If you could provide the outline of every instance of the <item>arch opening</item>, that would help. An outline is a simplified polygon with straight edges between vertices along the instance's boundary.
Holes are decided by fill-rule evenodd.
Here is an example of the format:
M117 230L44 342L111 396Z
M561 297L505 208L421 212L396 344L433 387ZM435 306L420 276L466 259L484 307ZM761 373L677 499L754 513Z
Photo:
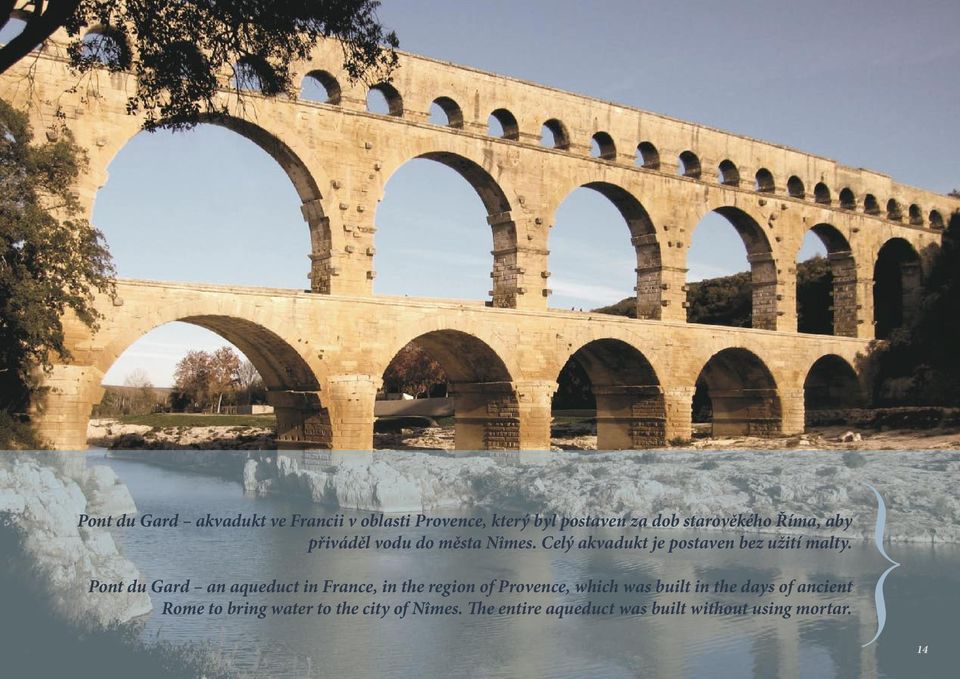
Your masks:
M817 204L830 205L832 202L832 198L830 190L823 182L818 182L814 188L814 199Z
M614 339L600 339L587 343L572 354L557 377L558 389L553 398L552 407L555 420L581 420L576 426L578 430L588 429L591 417L596 421L597 450L620 450L656 447L665 445L666 425L666 411L662 388L652 365L640 351L623 341ZM554 434L564 433L564 426L554 426Z
M940 212L936 210L932 210L929 215L929 221L931 228L940 230L944 228L944 223L943 218Z
M14 13L4 25L0 26L0 45L6 45L16 37L22 33L26 27L26 20L22 17Z
M431 106L429 122L433 124L459 129L463 128L464 122L463 113L459 105L453 99L443 96L437 98L432 102Z
M693 323L769 329L776 329L777 311L777 269L770 244L764 231L752 217L738 208L727 206L716 209L704 217L693 231L687 255L687 321ZM739 238L732 238L731 229Z
M605 160L615 160L617 156L616 146L611 136L607 132L599 131L593 135L591 142L591 156Z
M97 26L88 30L84 35L79 45L79 55L82 62L93 64L98 64L119 70L129 66L131 58L131 52L125 36L115 29L103 26Z
M805 187L803 181L798 177L794 175L789 178L787 184L788 195L795 198L801 199L805 198Z
M776 384L772 375L761 359L748 350L740 348L729 348L721 351L710 358L699 374L693 399L693 419L695 431L705 432L714 437L741 436L777 436L782 430L782 411Z
M376 214L377 234L375 290L382 293L481 299L487 298L493 306L511 308L517 305L516 227L511 214L511 205L504 191L488 172L472 160L450 152L427 152L404 164L391 175Z
M488 344L473 335L456 330L437 330L419 335L405 345L391 360L384 373L384 389L407 383L424 394L444 394L427 400L422 398L391 403L377 407L381 413L389 412L403 416L438 417L446 425L452 415L454 428L453 445L459 450L519 449L519 407L511 376L504 362ZM402 435L380 438L378 447L396 447L398 441L406 447L448 447L446 437L440 436L426 445L417 440L403 440ZM383 425L390 420L377 416ZM413 436L418 437L423 432L415 432ZM381 425L380 429L391 429Z
M908 211L910 224L916 226L923 226L923 219L922 212L919 206L915 204L910 204Z
M492 111L488 119L488 134L491 136L515 141L519 140L519 126L516 118L508 109L500 108Z
M872 215L876 215L880 214L880 210L878 201L874 195L869 193L864 196L864 213Z
M831 354L820 358L810 368L804 382L804 400L806 425L841 423L846 421L842 414L832 414L831 411L843 410L862 407L864 402L862 389L856 373L849 363L839 356Z
M892 238L885 243L878 254L874 269L873 295L875 335L877 339L886 339L896 330L911 323L921 302L923 274L919 255L910 243L901 238Z
M387 82L382 82L371 86L368 92L366 101L367 105L367 111L371 113L396 117L403 117L403 102L402 97L397 89L391 84Z
M646 141L640 143L637 148L636 159L636 164L640 167L650 170L660 170L660 155L657 149L651 142Z
M114 255L120 276L159 280L188 280L213 284L254 285L303 289L309 277L313 292L329 292L330 233L317 184L311 172L294 151L268 131L243 119L210 115L192 131L175 133L163 130L135 135L119 152L109 166L110 179L98 193L92 219L104 233ZM300 269L290 263L302 262Z
M543 123L541 131L541 146L564 150L568 149L570 145L570 139L565 125L559 119L552 118Z
M740 186L740 174L738 169L734 163L727 158L718 165L718 180L720 184L731 186Z
M555 213L555 224L550 233L551 272L552 306L595 310L601 312L647 319L661 318L662 272L660 248L653 223L642 204L630 193L621 187L605 182L589 182L568 195ZM614 234L622 231L622 223L627 225L628 235L635 255L631 257L624 241Z
M774 193L776 189L775 182L772 174L767 168L760 168L757 172L755 178L755 190L764 193Z
M338 105L341 103L342 93L338 80L330 73L323 70L313 70L303 78L300 91L300 100Z
M853 337L857 336L857 277L856 266L849 243L844 235L830 224L822 223L814 226L807 232L803 245L797 255L797 315L799 332Z
M98 416L122 414L131 407L143 408L145 397L150 411L165 413L207 413L211 419L203 421L206 426L218 426L217 415L241 416L228 421L229 425L262 427L273 418L274 436L260 443L268 447L273 443L279 449L331 447L333 434L327 409L321 404L319 382L301 355L289 344L271 330L255 322L232 316L201 314L178 316L145 332L141 328L115 338L97 359L97 364L105 373L103 380L105 396L93 411ZM178 442L167 442L168 447L178 447ZM176 426L177 418L171 417L171 426Z
M692 152L688 150L681 153L679 157L679 175L686 177L699 179L701 175L701 166L699 158Z
M840 192L839 196L840 208L847 210L856 210L857 206L857 203L855 195L849 187L844 187Z
M892 198L887 201L887 219L891 221L902 221L902 210L899 202L896 199Z

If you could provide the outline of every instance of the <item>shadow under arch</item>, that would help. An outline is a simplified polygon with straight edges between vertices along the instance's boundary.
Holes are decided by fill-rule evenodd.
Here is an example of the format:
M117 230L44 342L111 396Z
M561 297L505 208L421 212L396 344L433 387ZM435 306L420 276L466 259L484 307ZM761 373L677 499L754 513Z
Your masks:
M452 329L438 329L417 335L403 345L414 343L440 365L448 380L448 394L454 400L455 446L457 450L518 449L520 444L519 405L511 374L505 362L489 344L469 333ZM401 351L402 347L391 353L391 360ZM389 362L383 366L385 371Z
M572 353L557 378L560 389L554 399L555 404L562 398L560 390L564 389L564 375L574 371L582 371L589 381L584 395L593 397L596 410L597 450L618 450L656 447L665 445L666 413L662 387L653 366L642 352L621 339L603 338L588 342Z
M804 382L804 402L807 424L822 420L816 413L820 411L863 407L864 401L864 392L856 371L844 358L834 354L829 354L819 358L811 365Z
M712 436L716 437L749 435L754 436L773 436L782 432L782 408L776 384L772 374L762 360L755 354L747 349L736 347L722 350L711 357L703 367L697 379L696 390L693 401L694 421L711 421Z
M878 252L874 267L873 295L875 332L876 339L886 339L898 328L909 325L913 320L921 302L923 283L923 273L921 259L914 246L904 239L893 237L886 241Z
M322 405L320 397L321 386L314 372L299 352L278 334L256 322L223 314L176 314L150 327L133 329L112 342L96 359L95 366L105 374L122 353L150 331L172 322L188 323L211 331L237 347L257 369L267 390L267 402L273 406L277 421L277 448L330 448L332 443L332 427L327 408Z
M492 250L493 260L491 272L492 292L491 306L501 308L516 308L519 291L517 283L518 270L517 257L517 231L510 200L498 181L476 161L453 151L436 150L423 152L398 163L386 179L384 186L407 164L414 160L430 160L453 170L467 182L480 199L487 213L487 222L492 232Z
M819 223L809 229L817 236L827 251L830 281L830 310L832 333L823 333L838 336L857 337L857 276L856 263L848 239L833 224ZM799 279L798 275L798 332L815 332L800 327L800 314Z
M777 328L778 303L776 290L778 279L777 267L770 241L763 229L755 218L742 209L731 206L719 206L710 210L726 219L739 235L747 253L747 260L750 266L751 306L751 328L774 330ZM700 223L691 235L691 244ZM689 247L686 254L689 258Z

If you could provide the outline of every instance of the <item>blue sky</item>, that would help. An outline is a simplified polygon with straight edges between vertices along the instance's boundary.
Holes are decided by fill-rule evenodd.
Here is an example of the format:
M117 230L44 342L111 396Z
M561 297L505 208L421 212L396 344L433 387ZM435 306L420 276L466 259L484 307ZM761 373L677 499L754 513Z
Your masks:
M404 50L522 78L784 144L892 175L897 180L943 193L960 185L960 77L960 4L956 0L931 2L777 2L495 1L460 3L421 0L385 1L379 15L397 33ZM232 132L205 126L187 134L141 134L122 150L110 168L110 178L98 197L93 222L105 232L121 276L299 288L307 287L309 242L296 194L284 172L261 150ZM376 293L483 298L489 287L491 237L480 200L458 174L429 160L409 162L392 177L377 213ZM631 295L634 261L624 221L605 198L581 188L560 207L551 235L552 307L588 309ZM106 383L121 383L132 370L143 367L157 385L170 384L174 363L188 348L214 348L225 343L219 337L190 326L171 324L151 333L129 349L107 376ZM744 246L721 217L705 218L694 234L689 257L690 281L747 269ZM801 256L822 250L812 237Z

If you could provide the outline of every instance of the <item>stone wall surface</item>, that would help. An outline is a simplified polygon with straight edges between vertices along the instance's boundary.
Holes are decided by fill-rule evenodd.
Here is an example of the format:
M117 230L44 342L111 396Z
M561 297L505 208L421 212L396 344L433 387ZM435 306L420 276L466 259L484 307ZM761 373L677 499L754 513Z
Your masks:
M876 297L906 318L913 307L923 270L939 247L945 220L960 207L960 201L894 182L890 177L771 143L449 63L403 53L392 81L380 88L390 101L390 116L366 111L367 87L345 77L337 43L321 42L310 59L297 66L297 79L319 74L333 96L326 102L304 102L294 95L271 99L249 92L241 106L226 88L221 96L231 113L209 119L257 143L281 165L297 190L311 241L311 274L307 292L123 281L114 300L100 299L106 318L96 336L68 318L68 343L74 358L47 376L48 398L36 414L43 434L56 448L83 448L89 407L101 397L100 379L123 350L150 329L172 320L190 322L217 332L244 352L263 374L278 421L278 440L292 447L369 448L372 443L373 400L388 362L405 343L418 337L445 364L457 402L458 447L534 449L549 446L549 405L559 371L572 354L585 347L605 380L597 435L612 447L647 445L690 436L690 404L698 377L711 358L722 351L714 407L724 430L790 434L803 428L804 382L813 363L835 354L858 374L857 358L875 335L875 265L883 251L900 253L893 267L904 291L894 300ZM474 187L487 210L491 234L491 288L487 304L374 296L377 206L392 173L412 158L427 158L456 170ZM90 168L75 187L89 214L113 156L141 129L142 120L125 109L136 84L131 75L96 71L82 79L70 71L59 35L36 58L0 76L0 96L29 110L35 131L52 139L68 130L89 155ZM550 230L556 210L570 192L585 186L606 196L623 215L637 263L637 320L548 310ZM715 210L734 224L747 250L752 272L753 329L688 325L686 321L686 258L693 230L704 215ZM834 274L834 337L797 334L795 258L809 229L826 244ZM447 112L448 125L431 124L428 112L435 101ZM553 129L556 147L541 146L542 125ZM504 131L492 136L487 123L493 113ZM590 156L591 139L598 143L600 156ZM720 392L749 389L738 397Z

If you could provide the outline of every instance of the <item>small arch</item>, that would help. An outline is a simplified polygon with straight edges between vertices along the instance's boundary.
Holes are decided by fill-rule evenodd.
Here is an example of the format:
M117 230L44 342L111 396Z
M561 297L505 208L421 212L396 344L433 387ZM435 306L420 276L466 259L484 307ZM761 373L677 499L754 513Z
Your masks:
M301 101L310 101L337 105L341 103L342 92L338 80L330 73L323 70L314 70L307 74L302 80L299 97Z
M656 147L651 142L645 141L637 145L636 163L638 167L651 170L660 170L660 156Z
M768 193L774 193L776 189L774 179L772 174L767 168L761 168L756 172L755 179L755 189L757 192Z
M828 354L818 359L810 368L804 382L804 406L807 423L820 422L830 418L827 414L819 411L841 410L861 407L864 401L862 389L856 373L852 366L843 358L834 354ZM836 419L842 420L842 416Z
M615 160L617 155L615 144L611 136L607 132L599 131L592 136L591 156L600 158L606 160Z
M873 289L875 336L879 339L886 339L898 328L909 325L912 320L921 301L923 275L919 256L913 245L901 238L891 238L880 248L874 268L874 285Z
M880 214L879 204L877 198L873 194L867 193L864 198L864 213L871 215L876 215Z
M892 198L887 201L887 219L893 221L902 221L902 209L900 204L896 199Z
M844 187L839 194L840 208L847 210L856 210L857 204L855 195L849 187Z
M929 214L929 223L931 228L936 229L944 229L944 222L941 213L937 210L932 210Z
M920 207L916 204L911 204L908 209L909 221L911 225L919 226L923 224L923 218L922 213Z
M565 125L559 120L555 118L552 118L543 123L541 135L541 145L548 148L563 149L568 149L570 144L570 139Z
M740 174L738 169L734 163L728 159L724 159L718 166L718 179L721 184L732 186L739 186L740 182Z
M81 62L92 64L99 64L114 69L122 69L129 66L132 55L128 42L124 34L115 28L103 26L95 26L87 31L78 46Z
M231 79L231 86L238 90L268 94L274 94L277 84L272 76L270 67L265 60L252 57L247 57L237 62L233 68L233 75Z
M749 350L741 348L727 348L713 355L704 366L696 382L696 389L693 399L693 410L694 422L710 422L712 436L717 437L750 435L757 436L771 436L779 434L782 429L782 418L781 405L776 384L771 372L760 358Z
M488 121L488 135L514 141L519 140L519 126L516 117L508 110L504 108L500 108L493 111L490 115Z
M830 205L832 201L831 192L824 182L820 182L815 185L814 192L814 196L815 202L819 204Z
M387 82L381 82L372 86L368 92L367 99L367 112L396 117L403 117L403 102L402 97L397 89L391 84Z
M616 339L599 339L587 343L572 354L557 377L558 389L553 400L554 408L595 409L598 450L619 450L655 447L665 445L666 413L662 389L654 369L642 352L626 342Z
M795 175L793 175L788 179L787 188L789 196L800 199L805 198L805 187L803 181Z
M462 129L464 122L463 114L459 105L452 99L445 96L441 96L432 101L430 123L438 124L457 129Z
M680 164L679 173L681 176L699 179L701 175L701 166L699 158L692 151L686 150L680 154L679 159Z

